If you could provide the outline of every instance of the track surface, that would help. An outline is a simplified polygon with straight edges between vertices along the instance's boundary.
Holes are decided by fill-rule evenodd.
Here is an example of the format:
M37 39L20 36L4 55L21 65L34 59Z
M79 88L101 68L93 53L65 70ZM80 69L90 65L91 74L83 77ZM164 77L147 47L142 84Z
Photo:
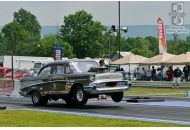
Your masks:
M85 106L77 108L68 107L64 101L50 101L46 107L34 107L32 103L30 98L22 98L0 97L0 106L5 106L9 109L28 109L43 110L51 112L55 112L72 114L76 115L91 116L101 117L112 118L129 119L136 120L153 121L160 122L166 122L182 124L190 124L190 102L188 101L173 101L167 98L165 102L135 103L128 103L125 101L123 101L119 103L115 103L109 100L102 100L100 101L96 100L88 101L88 102Z

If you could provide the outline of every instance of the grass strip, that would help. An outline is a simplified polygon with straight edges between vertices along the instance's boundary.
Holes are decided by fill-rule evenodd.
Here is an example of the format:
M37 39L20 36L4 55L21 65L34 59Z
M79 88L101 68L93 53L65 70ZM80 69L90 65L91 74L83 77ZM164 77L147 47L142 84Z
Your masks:
M184 127L190 126L190 125L181 125L177 124L161 123L147 122L139 121L124 120L116 119L110 119L91 117L76 116L64 114L58 114L45 112L41 112L25 110L16 110L12 111L6 110L1 110L0 113L1 117L0 122L0 127L181 127L186 126Z
M165 96L180 97L185 97L188 90L189 92L190 90L190 89L184 88L180 88L176 89L175 87L175 89L169 88L162 88L146 87L132 87L129 91L125 91L125 95L128 96L132 95L145 96Z

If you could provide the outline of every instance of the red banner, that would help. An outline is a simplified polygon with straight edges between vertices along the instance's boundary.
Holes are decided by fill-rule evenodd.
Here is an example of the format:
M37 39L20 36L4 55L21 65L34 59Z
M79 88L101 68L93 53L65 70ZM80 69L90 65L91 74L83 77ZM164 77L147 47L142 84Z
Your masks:
M12 91L13 93L14 87L14 81L10 80L0 79L0 95L11 95Z
M161 18L158 18L157 22L158 26L158 33L159 47L159 53L162 54L167 52L167 47L166 40L165 31L164 24Z

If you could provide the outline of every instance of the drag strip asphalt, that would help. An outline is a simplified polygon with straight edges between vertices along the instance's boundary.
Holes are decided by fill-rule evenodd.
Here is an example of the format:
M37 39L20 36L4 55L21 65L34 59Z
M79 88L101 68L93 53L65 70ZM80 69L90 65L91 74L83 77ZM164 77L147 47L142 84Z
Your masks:
M163 102L157 102L151 103L153 102L145 103L128 103L125 101L123 101L119 103L115 103L112 101L108 100L100 100L102 101L96 100L89 100L87 104L85 106L79 107L71 107L67 106L65 102L61 100L57 101L58 102L53 101L49 101L48 105L44 107L37 107L33 106L33 105L30 98L22 98L0 97L0 106L5 106L10 110L21 109L30 110L34 110L52 112L60 113L65 114L79 115L88 116L100 117L109 118L125 119L132 120L153 121L154 122L167 122L181 124L190 124L190 102L186 101L171 101L171 100Z

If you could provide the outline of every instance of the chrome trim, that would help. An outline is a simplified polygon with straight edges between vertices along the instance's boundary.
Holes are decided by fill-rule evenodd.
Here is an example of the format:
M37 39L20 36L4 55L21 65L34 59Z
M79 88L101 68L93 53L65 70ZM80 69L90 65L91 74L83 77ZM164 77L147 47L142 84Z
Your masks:
M124 91L130 88L129 86L118 87L116 86L117 87L113 87L99 88L94 88L96 87L87 90L86 88L85 91L91 94L107 93L115 92L119 92Z
M117 80L118 81L113 81L99 82L100 83L95 82L88 85L90 86L84 86L84 89L87 93L92 94L105 93L116 92L125 91L131 88L131 86L132 86L130 81L124 80L119 81ZM108 83L110 82L117 82L117 85L114 87L109 87L105 86L107 82Z

